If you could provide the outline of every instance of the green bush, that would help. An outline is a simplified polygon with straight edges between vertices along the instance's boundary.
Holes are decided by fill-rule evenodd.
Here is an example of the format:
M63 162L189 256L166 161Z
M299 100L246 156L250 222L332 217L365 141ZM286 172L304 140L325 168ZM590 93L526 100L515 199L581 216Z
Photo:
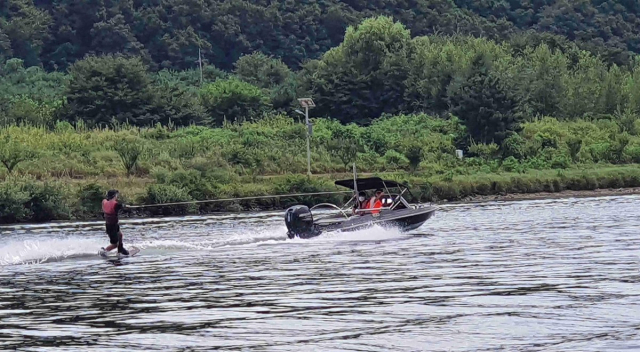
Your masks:
M0 163L2 163L6 169L8 173L12 173L16 166L22 162L35 159L37 157L37 153L33 149L21 142L16 140L11 136L10 131L3 131L0 134Z
M187 190L172 185L164 184L152 184L147 187L145 193L141 199L140 199L143 204L153 205L170 203L189 202L194 199L189 195ZM180 205L155 206L144 209L155 215L161 215L165 216L174 215L182 215L195 212L198 207L194 204L182 204Z
M235 122L253 121L256 117L260 117L269 107L268 99L259 88L237 79L229 79L227 80L219 80L204 87L200 93L202 103L208 113L211 117L214 125L221 126L224 121Z
M90 183L82 186L77 190L78 204L77 212L80 212L79 216L87 216L96 217L102 214L102 200L104 199L107 190L102 186L96 183Z
M0 183L0 222L4 223L23 222L42 222L54 220L65 220L70 218L70 212L65 196L65 191L60 185L56 185L44 182L40 182L30 179L17 179L13 178L7 182Z
M30 219L32 215L32 211L24 206L29 201L30 197L29 193L23 189L20 184L6 182L2 182L0 185L0 223L4 224L25 221Z
M568 156L564 154L558 153L553 156L550 166L555 169L566 169L570 167L571 161L569 157Z
M469 148L469 154L472 156L476 156L482 158L486 160L490 160L496 158L499 152L499 147L496 143L485 144L479 143L481 144L477 144L473 143Z
M504 141L502 145L502 152L503 158L513 157L518 160L523 160L526 156L526 141L521 135L513 133L508 137Z
M127 174L127 175L131 175L135 172L142 154L144 150L144 146L142 142L138 138L131 137L119 140L115 143L114 149L120 157L122 164Z
M520 169L520 165L518 161L515 157L511 156L509 156L509 157L502 161L502 168L507 172L518 172Z
M383 158L385 163L385 166L390 169L396 169L406 167L410 162L404 155L394 150L388 150L385 154Z
M30 221L39 222L44 222L54 220L66 220L70 219L70 211L67 203L64 197L65 191L62 187L47 183L31 182L26 182L24 188L25 192L29 195L29 199L25 202L25 206L31 213Z
M624 151L625 156L631 161L634 163L640 163L640 145L634 145L630 146L627 146Z

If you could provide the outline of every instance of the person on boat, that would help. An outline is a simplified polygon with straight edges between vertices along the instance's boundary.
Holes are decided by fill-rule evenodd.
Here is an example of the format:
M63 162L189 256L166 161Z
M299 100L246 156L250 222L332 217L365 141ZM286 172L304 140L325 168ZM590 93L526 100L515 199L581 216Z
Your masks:
M353 209L353 215L358 214L361 216L366 214L367 213L361 211L359 212L356 210L362 210L367 209L368 203L366 199L366 194L364 191L360 191L359 193Z
M108 190L106 197L102 203L102 209L104 214L106 233L108 234L110 241L110 245L101 249L105 252L108 252L117 247L118 249L118 253L125 255L129 255L129 252L123 247L123 233L120 231L118 215L119 211L127 207L122 203L118 202L118 198L119 194L118 190Z
M381 189L376 189L374 196L369 200L367 207L367 209L372 209L371 214L375 216L379 215L380 211L382 207L382 198L385 192Z

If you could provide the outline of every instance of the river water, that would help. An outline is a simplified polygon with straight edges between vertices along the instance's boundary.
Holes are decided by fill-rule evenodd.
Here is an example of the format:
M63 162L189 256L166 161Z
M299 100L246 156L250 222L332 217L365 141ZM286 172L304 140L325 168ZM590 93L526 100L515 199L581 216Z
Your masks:
M49 351L211 350L328 351L461 351L512 350L541 351L607 351L640 350L640 197L634 196L453 205L444 207L419 230L406 234L394 230L378 228L347 234L327 234L311 240L287 240L281 212L129 221L122 225L126 242L143 249L138 256L121 260L100 258L95 252L107 243L101 223L84 223L11 226L0 229L0 350Z

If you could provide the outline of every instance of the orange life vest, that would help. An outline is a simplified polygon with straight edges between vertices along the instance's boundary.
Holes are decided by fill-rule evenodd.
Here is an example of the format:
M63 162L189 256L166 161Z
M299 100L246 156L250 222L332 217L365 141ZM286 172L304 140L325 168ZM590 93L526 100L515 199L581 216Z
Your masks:
M382 208L382 202L374 197L372 197L369 201L367 207L367 209L380 209ZM371 213L372 214L379 214L380 212L380 210L372 210Z

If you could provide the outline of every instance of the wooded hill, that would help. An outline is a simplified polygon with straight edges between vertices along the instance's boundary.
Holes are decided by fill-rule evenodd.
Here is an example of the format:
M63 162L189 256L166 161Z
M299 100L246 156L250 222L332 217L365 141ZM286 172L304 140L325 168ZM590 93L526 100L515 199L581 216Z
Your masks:
M536 46L542 42L554 48L564 48L573 42L582 49L601 56L606 62L624 65L629 63L633 53L640 53L640 4L635 0L405 0L311 0L307 1L269 0L56 0L2 0L0 4L0 60L12 57L23 59L26 67L42 65L47 71L62 70L88 54L107 54L122 53L141 56L153 72L162 68L185 69L195 67L200 47L207 63L228 71L241 55L258 51L282 59L290 68L297 69L305 60L318 58L329 49L342 42L346 28L376 15L387 15L406 25L414 37L432 34L483 37L500 41L506 40L523 47Z

